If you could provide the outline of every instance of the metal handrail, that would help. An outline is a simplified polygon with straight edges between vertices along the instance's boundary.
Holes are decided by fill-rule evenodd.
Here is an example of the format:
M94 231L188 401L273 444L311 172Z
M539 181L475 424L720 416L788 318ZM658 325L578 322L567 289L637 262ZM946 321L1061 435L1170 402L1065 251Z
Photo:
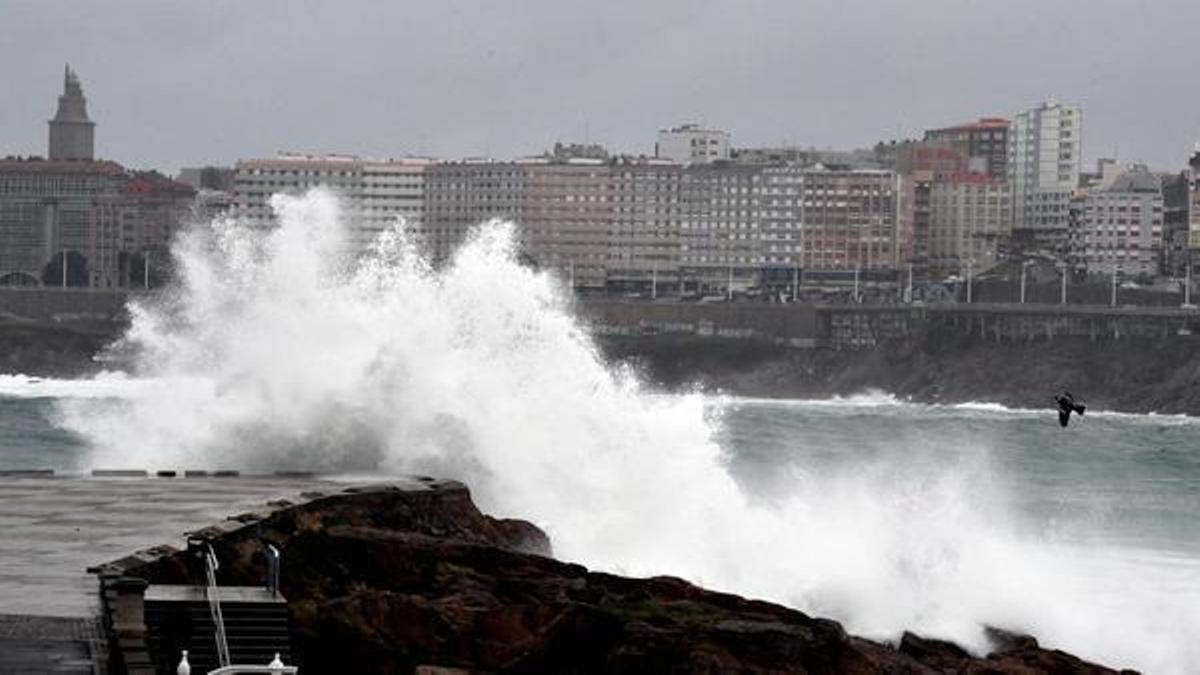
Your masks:
M220 565L210 545L205 556L206 562L207 584L206 592L210 608L210 612L215 629L215 638L218 662L221 667L226 667L230 665L231 661L224 622L220 606L219 593L215 574Z
M301 671L293 665L223 665L223 667L213 670L209 670L209 675L295 675Z
M267 590L273 599L277 595L280 582L281 566L281 554L278 548L271 544L266 545L267 573Z

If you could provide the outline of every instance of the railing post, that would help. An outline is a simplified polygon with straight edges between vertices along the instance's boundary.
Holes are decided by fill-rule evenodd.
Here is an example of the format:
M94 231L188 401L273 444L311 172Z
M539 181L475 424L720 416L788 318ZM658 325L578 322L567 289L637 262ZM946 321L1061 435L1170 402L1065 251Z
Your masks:
M220 605L219 592L215 574L219 566L217 559L210 545L208 545L206 554L207 592L210 607L210 611L215 630L215 639L219 665L223 667L231 665L225 628Z

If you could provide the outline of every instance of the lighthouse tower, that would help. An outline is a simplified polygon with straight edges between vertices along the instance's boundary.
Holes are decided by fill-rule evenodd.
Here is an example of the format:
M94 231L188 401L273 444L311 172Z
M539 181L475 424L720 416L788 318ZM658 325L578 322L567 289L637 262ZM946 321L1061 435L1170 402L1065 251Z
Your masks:
M86 101L77 74L72 71L68 65L65 70L63 94L58 98L58 108L55 117L49 121L49 141L48 158L54 160L94 160L94 123L87 118Z

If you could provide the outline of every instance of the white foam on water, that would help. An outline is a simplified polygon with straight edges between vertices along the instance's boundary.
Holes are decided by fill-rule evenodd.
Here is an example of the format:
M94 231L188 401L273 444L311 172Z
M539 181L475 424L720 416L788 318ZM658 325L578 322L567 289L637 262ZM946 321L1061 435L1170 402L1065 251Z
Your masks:
M65 425L89 441L95 466L202 466L387 474L419 472L465 480L487 512L530 519L549 531L559 557L633 575L674 574L712 587L770 599L841 620L851 632L892 639L907 629L984 649L982 624L1035 632L1044 643L1106 662L1156 672L1183 672L1200 660L1197 566L1182 566L1169 580L1111 551L1058 548L1015 535L1003 490L987 481L986 451L980 465L948 464L912 454L868 462L847 474L809 476L783 501L759 504L732 479L716 435L722 421L701 395L651 395L630 371L606 366L553 277L517 264L513 226L498 222L485 223L444 266L434 270L398 227L382 236L370 256L348 259L336 200L320 190L303 197L275 197L281 225L260 233L226 220L188 232L175 247L179 286L159 305L135 305L125 347L137 353L137 377L145 379L116 398L68 398L60 403ZM876 394L850 405L900 405Z
M66 379L44 378L19 374L0 374L0 397L32 399L40 398L53 399L78 398L120 398L137 395L137 391L148 384L145 380L137 379L120 372L103 372L89 379Z

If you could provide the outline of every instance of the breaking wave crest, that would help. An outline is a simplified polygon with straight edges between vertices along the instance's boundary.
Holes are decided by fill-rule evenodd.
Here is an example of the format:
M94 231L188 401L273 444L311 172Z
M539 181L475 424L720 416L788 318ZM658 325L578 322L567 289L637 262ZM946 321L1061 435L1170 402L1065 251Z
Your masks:
M226 220L188 232L175 246L178 284L163 300L132 307L133 322L120 347L135 353L138 386L119 398L73 398L60 403L66 426L89 440L95 466L193 466L389 474L418 472L467 481L484 510L533 520L548 531L560 557L627 574L675 574L712 587L770 599L842 620L853 632L891 639L907 628L983 649L983 623L1034 632L1046 643L1098 659L1168 672L1200 657L1185 631L1200 625L1195 609L1166 610L1155 592L1134 593L1112 605L1113 593L1096 593L1124 573L1120 563L1046 547L1011 534L1002 490L989 486L987 464L951 465L921 458L865 459L861 469L804 482L786 499L764 503L732 478L718 438L721 412L699 395L650 395L632 372L605 364L554 278L516 263L514 228L503 222L486 223L442 266L435 269L399 226L383 234L365 257L349 255L336 200L318 190L301 197L275 197L281 226L263 233Z

